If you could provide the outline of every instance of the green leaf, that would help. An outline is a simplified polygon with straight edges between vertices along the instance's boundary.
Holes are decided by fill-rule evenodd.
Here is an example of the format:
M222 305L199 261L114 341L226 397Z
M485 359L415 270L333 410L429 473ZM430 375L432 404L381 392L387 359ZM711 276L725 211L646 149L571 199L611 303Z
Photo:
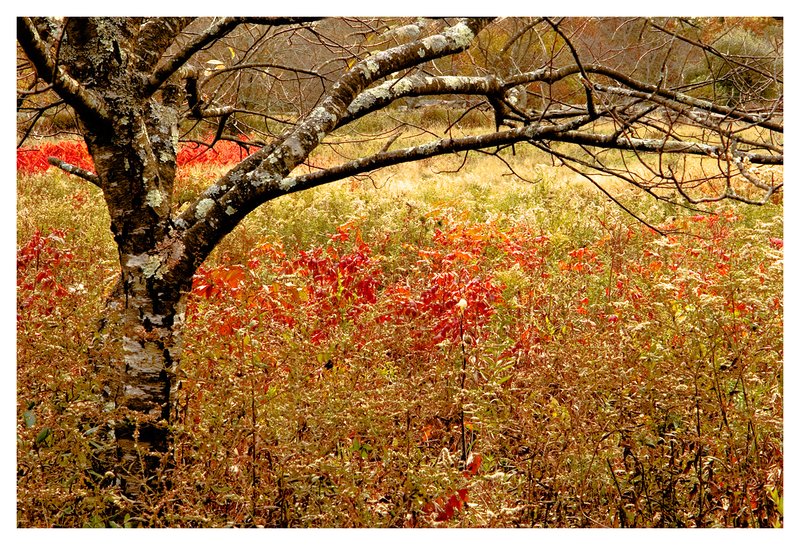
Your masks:
M23 420L27 428L33 427L36 423L36 418L35 414L32 410L28 410L23 413Z
M44 427L38 434L35 440L35 445L39 445L45 442L51 435L51 429L48 427Z
M83 434L85 436L93 435L98 430L100 426L93 426L86 430Z

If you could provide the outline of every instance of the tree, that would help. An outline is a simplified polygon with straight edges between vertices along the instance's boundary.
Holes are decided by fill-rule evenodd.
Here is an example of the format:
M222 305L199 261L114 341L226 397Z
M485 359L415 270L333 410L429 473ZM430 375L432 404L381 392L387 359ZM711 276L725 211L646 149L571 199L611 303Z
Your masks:
M657 198L692 207L724 198L763 204L782 186L758 171L761 165L782 165L782 47L778 21L764 20L758 47L716 48L702 20L480 19L307 19L286 17L197 19L187 18L18 18L18 101L20 146L52 109L69 108L94 162L92 173L54 159L53 163L102 189L119 255L119 278L106 303L91 354L113 408L119 458L116 471L129 495L137 496L156 484L154 476L166 457L180 359L185 308L194 273L220 241L259 205L281 196L395 164L451 154L488 153L513 170L507 149L525 143L545 150L553 159L593 180L591 173L613 174ZM187 205L179 208L173 193L179 140L212 134L210 145L224 138L254 151ZM378 149L329 167L306 168L312 152L367 115L397 120L389 129L361 136L380 145ZM404 122L401 107L426 106L451 121L444 135ZM706 157L702 173L682 168L680 156ZM411 128L427 141L401 148L403 131ZM491 120L469 133L458 130L472 115ZM737 89L718 96L712 90L732 87Z

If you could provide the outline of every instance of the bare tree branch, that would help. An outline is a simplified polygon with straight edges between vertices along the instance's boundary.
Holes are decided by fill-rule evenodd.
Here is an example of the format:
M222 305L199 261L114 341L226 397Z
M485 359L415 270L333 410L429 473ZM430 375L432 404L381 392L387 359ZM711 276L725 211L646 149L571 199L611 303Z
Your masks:
M175 37L196 19L192 17L160 17L148 19L142 23L136 36L136 48L139 52L137 66L141 71L150 71L174 41Z
M90 182L96 186L102 189L102 185L97 175L89 171L75 165L73 165L55 157L52 156L47 158L48 163L61 169L68 173L82 178Z
M594 102L592 83L586 71L583 66L579 56L573 44L560 28L558 24L553 22L549 17L544 19L564 41L569 49L581 74L582 78L581 82L585 88L587 112L590 116L595 117L596 113Z
M197 52L230 32L239 25L245 23L276 25L286 25L312 21L308 18L276 17L228 17L222 19L211 26L188 43L168 59L163 61L149 78L145 88L146 94L152 94L173 74L181 67Z
M557 134L569 127L591 122L589 117L562 126L545 126L537 127L529 126L481 135L435 140L422 145L391 151L386 151L328 168L323 171L294 176L288 184L284 179L284 185L288 187L287 192L294 192L309 188L388 166L429 158L441 155L498 147L534 140L546 140L551 135Z
M306 158L328 132L335 128L355 96L372 83L395 72L417 65L422 61L436 59L468 48L479 31L490 22L486 19L465 19L437 34L384 51L356 64L342 76L320 105L307 115L305 119L284 135L280 141L253 154L223 177L215 186L229 188L222 192L204 193L182 213L176 222L185 230L184 236L194 241L192 259L203 259L221 237L257 205L291 189L294 182L289 173ZM197 206L202 206L203 214L197 215Z
M45 43L40 37L30 18L20 17L17 20L17 39L28 57L34 65L40 78L46 82L51 83L60 96L81 114L98 122L107 122L108 115L105 105L100 97L89 91L55 64L47 52Z
M783 79L778 74L772 73L762 70L757 66L745 63L734 57L723 53L712 46L687 37L677 32L668 29L662 25L660 25L650 18L648 22L652 27L657 29L662 32L694 46L707 52L717 57L726 59L726 61L751 71L758 73L766 78L771 79L779 83L783 83Z
M146 83L145 94L152 94L171 76L189 60L195 53L228 33L244 21L238 17L226 17L216 22L189 42L169 58L162 61L157 67Z
M629 88L630 92L637 91L644 93L636 96L645 97L658 96L711 113L746 122L776 132L783 132L783 124L772 119L771 112L767 112L763 115L755 115L727 106L717 104L682 93L637 80L618 70L597 64L585 64L584 68L586 72L605 76L615 80ZM507 78L506 85L516 85L540 81L552 84L569 76L580 72L580 67L576 65L569 65L557 69L545 68Z
M684 142L666 139L644 139L584 132L570 130L557 133L550 139L556 141L596 147L657 153L670 153L688 155L702 155L715 158L723 155L726 151L722 146L697 142ZM776 165L783 164L783 155L748 153L736 151L736 156L753 164Z
M527 33L531 31L535 26L544 21L544 17L536 17L523 26L516 32L510 37L500 50L500 53L507 53L514 44L522 37Z

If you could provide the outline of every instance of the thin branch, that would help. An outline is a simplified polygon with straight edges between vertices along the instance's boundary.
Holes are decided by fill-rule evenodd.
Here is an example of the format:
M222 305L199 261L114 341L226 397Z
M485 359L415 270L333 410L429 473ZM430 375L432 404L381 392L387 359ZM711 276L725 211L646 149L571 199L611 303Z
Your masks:
M590 116L595 117L596 113L594 104L593 91L593 86L575 48L569 39L559 27L559 24L552 22L549 18L544 19L564 41L569 49L580 71L582 78L581 82L585 88L587 109Z
M770 120L770 117L754 115L738 109L713 103L709 101L692 97L683 93L668 90L636 80L616 70L600 65L586 65L587 71L607 76L632 89L665 97L674 101L716 114L739 120L746 121L775 132L783 132L783 124Z
M187 62L192 56L203 48L229 33L242 22L242 18L234 17L228 17L220 20L198 35L172 56L159 64L149 78L145 87L145 93L149 95L156 91L164 82Z
M534 180L528 179L515 170L515 168L504 158L496 151L491 152L484 150L476 150L478 153L490 156L502 162L511 175L522 181L526 183L533 184L538 183Z
M397 139L403 134L404 130L400 129L402 130L397 131L393 136L389 138L385 144L382 147L380 151L382 152L386 152Z
M769 73L760 69L755 66L749 65L736 59L734 55L727 55L721 52L712 46L689 38L678 33L670 30L656 23L652 20L648 20L649 24L658 30L686 43L703 50L726 61L756 73L764 77L775 81L783 85L783 79L779 77L776 73Z
M665 139L642 139L575 131L570 130L554 134L550 140L603 148L660 153L670 153L694 155L705 155L711 157L721 157L724 153L722 146L693 142L684 142ZM739 152L742 160L746 159L755 164L783 165L783 154L760 154Z
M23 100L24 98L45 93L49 91L53 90L52 84L49 84L42 88L35 88L36 83L38 83L38 79L35 79L33 85L29 90L18 90L17 95L22 98L17 100Z
M696 98L683 93L666 89L637 80L619 71L600 64L586 64L582 66L587 73L606 76L635 91L639 91L648 96L656 95L715 114L751 123L757 126L779 133L783 133L783 123L773 121L775 110L770 110L767 115L756 115L732 107L724 106L705 100ZM541 82L552 84L569 76L580 72L581 68L576 64L555 69L548 67L525 73L515 75L506 79L506 84L511 86L536 82Z
M226 124L233 112L229 111L220 115L218 127L214 137L212 141L212 145L218 141L223 135Z
M33 129L41 118L42 118L47 111L65 104L64 100L59 100L51 104L41 107L32 109L35 113L32 120L30 118L26 121L28 125L23 132L17 144L17 147L20 148L32 133ZM21 110L27 112L32 110L24 109ZM21 111L18 108L18 113Z
M304 74L322 80L326 79L324 75L316 71L274 63L266 63L261 62L257 63L244 63L215 69L213 73L206 78L205 83L226 73L250 69L270 69L268 68L294 73Z
M570 126L576 126L578 122L573 122L566 125L538 127L528 126L510 130L466 137L441 139L414 147L378 153L367 157L360 158L317 172L300 175L293 178L295 185L290 188L288 192L294 192L367 172L388 166L442 155L496 147L534 140L545 140ZM586 118L579 121L587 124L590 119Z
M580 175L591 183L616 205L636 220L656 232L661 236L665 236L665 233L648 222L627 207L618 199L612 195L595 180L590 176L584 172L569 163L571 158L552 149L548 149L548 152L562 160L563 165ZM633 184L640 188L639 184Z
M624 166L622 170L609 168L602 164L598 165L576 157L558 153L545 143L539 142L531 142L531 144L547 154L565 161L577 164L586 168L603 174L612 176L625 182L639 189L658 201L664 202L675 206L679 206L696 213L702 213L706 211L692 207L659 194L652 188L636 180L631 171ZM595 154L591 157L600 164L599 159ZM640 157L640 164L646 165L646 164ZM651 172L653 170L648 167Z
M48 163L61 169L70 174L77 176L86 180L98 187L102 189L102 185L99 177L95 174L89 171L75 165L73 165L55 157L51 156L47 158Z
M229 33L239 25L245 23L277 25L286 25L307 22L315 20L310 18L276 17L226 17L217 22L203 32L193 38L190 42L185 45L170 58L162 61L149 78L145 87L145 92L150 95L157 90L163 83L179 69L197 52Z
M502 47L500 50L500 54L504 54L527 32L543 21L544 19L540 17L536 17L532 21L525 25L512 36L508 40Z

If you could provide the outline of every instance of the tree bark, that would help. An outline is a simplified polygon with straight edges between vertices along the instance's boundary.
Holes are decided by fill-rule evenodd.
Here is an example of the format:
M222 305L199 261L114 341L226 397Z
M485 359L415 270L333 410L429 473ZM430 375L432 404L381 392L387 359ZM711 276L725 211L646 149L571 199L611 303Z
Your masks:
M177 383L175 376L180 359L186 295L190 291L195 265L185 259L182 238L172 223L170 205L175 172L176 147L173 137L177 117L169 107L153 105L147 101L126 100L117 104L112 125L118 129L110 136L106 133L86 131L86 137L111 217L111 229L118 248L120 276L106 303L106 314L99 327L97 354L103 355L95 365L100 368L103 386L112 415L119 457L116 473L127 496L138 497L158 483L151 482L167 453L172 404Z
M171 202L176 169L178 116L176 102L180 98L168 91L158 100L143 94L134 64L128 53L119 53L111 40L118 40L120 51L128 51L130 20L67 21L67 34L72 33L73 40L67 50L71 74L105 74L92 88L92 92L101 97L105 112L101 123L91 117L81 116L84 138L94 163L96 180L102 191L111 219L111 229L118 251L120 276L106 303L105 315L100 322L92 353L93 364L99 373L109 414L109 423L116 436L118 459L114 472L126 495L139 498L155 485L156 470L167 455L172 394L177 386L175 375L180 358L186 293L190 290L194 268L185 266L173 271L173 265L182 259L183 246L171 219Z
M182 334L186 296L183 290L172 293L163 292L136 264L125 269L107 301L105 313L99 324L92 358L103 386L103 394L108 406L117 445L117 466L114 472L126 496L136 498L161 485L153 481L158 469L168 467L169 427L173 410L172 404L178 384L176 377L182 349Z

